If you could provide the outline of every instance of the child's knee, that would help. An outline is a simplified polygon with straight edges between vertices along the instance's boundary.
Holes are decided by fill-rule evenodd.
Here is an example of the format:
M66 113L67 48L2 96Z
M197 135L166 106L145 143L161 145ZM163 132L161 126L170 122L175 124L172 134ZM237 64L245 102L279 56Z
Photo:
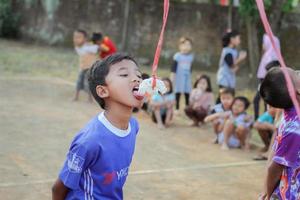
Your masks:
M248 132L248 128L247 128L243 126L240 125L236 127L236 132L240 133L244 133Z
M255 122L253 125L253 128L259 130L260 128L260 123L259 122Z
M234 120L232 119L228 119L227 121L226 119L225 125L228 126L234 126Z

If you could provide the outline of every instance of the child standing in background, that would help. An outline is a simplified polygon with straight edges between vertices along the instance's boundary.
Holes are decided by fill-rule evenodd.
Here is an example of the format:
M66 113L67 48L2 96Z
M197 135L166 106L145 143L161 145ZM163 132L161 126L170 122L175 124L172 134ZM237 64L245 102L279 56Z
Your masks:
M92 102L92 97L89 91L88 91L86 74L88 70L92 65L98 58L98 47L97 45L93 45L87 42L87 33L83 30L79 30L79 29L73 32L73 41L75 49L75 50L79 56L79 61L80 71L78 77L78 79L76 85L76 91L75 96L73 100L78 102L79 98L79 94L81 90L86 90L88 93L89 98L88 96L90 102Z
M193 126L198 126L200 122L203 122L204 118L205 118L212 107L212 106L214 102L214 97L212 91L211 83L210 79L207 75L203 75L194 83L194 88L191 93L189 101L189 105L185 108L185 112L188 117L193 120Z
M93 33L92 38L93 43L99 46L99 55L101 59L105 59L104 58L117 52L117 48L114 42L107 36L102 36L104 35L100 32L96 33Z
M152 97L150 104L152 109L153 109L152 118L153 121L158 124L158 128L163 129L171 124L173 116L173 109L175 102L175 98L172 87L172 83L170 79L168 78L163 78L162 80L167 88L167 92L163 95L159 94L154 94Z
M247 54L245 51L238 52L237 48L240 44L241 42L239 33L235 31L231 31L233 32L226 33L224 37L222 39L223 44L223 48L219 64L219 69L217 73L217 83L221 89L222 88L225 87L235 89L236 85L236 74L239 69L239 64L246 58Z
M185 94L185 99L186 107L189 103L189 96L192 89L192 76L191 78L192 63L194 59L194 55L191 53L192 49L192 43L191 39L185 37L181 37L179 43L179 52L176 53L173 58L174 60L171 71L171 79L173 83L175 88L176 102L176 109L177 113L179 111L180 103L180 98L181 94Z

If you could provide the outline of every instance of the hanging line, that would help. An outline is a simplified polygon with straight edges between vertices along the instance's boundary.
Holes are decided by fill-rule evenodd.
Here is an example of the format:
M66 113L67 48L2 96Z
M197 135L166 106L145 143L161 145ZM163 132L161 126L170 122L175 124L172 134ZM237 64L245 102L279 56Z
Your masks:
M154 88L156 86L157 70L160 56L163 42L165 29L167 21L169 9L169 0L164 0L164 7L163 18L163 22L159 38L155 53L154 59L152 67L152 74L153 78L152 87Z

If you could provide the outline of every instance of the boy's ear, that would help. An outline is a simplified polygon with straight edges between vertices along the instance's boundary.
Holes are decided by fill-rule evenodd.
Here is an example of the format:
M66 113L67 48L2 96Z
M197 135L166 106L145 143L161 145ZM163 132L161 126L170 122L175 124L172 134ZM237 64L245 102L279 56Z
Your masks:
M105 98L109 97L109 92L106 86L98 85L96 88L96 92L99 97L101 98Z

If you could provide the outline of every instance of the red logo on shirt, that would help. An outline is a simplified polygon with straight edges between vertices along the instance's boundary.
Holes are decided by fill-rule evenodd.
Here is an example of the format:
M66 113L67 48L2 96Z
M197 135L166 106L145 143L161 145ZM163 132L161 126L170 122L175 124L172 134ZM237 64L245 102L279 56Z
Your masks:
M104 179L102 183L102 184L107 185L111 184L116 175L116 172L113 172L109 173L104 173L103 175Z

